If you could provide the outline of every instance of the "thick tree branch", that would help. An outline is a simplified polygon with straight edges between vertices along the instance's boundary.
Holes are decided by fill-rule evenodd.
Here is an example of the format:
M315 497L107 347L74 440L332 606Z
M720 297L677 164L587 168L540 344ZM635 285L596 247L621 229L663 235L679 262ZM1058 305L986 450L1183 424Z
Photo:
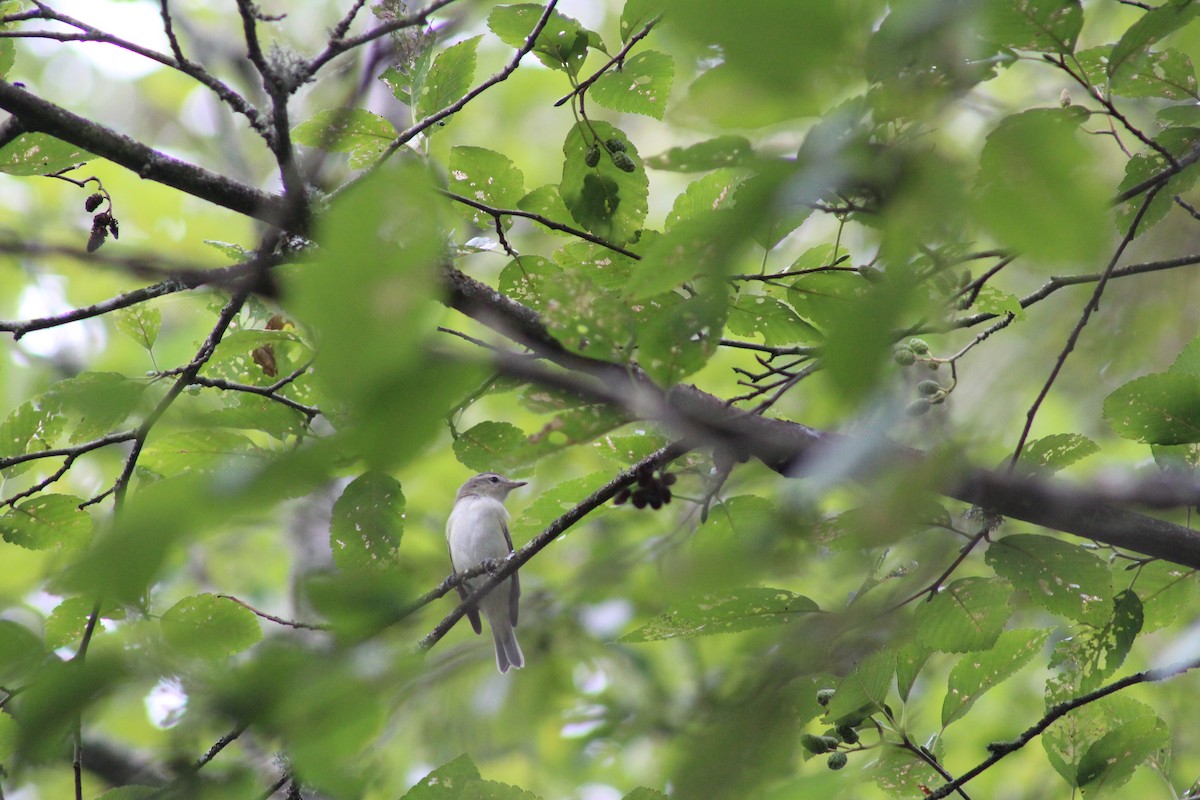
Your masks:
M702 432L707 442L733 451L726 455L754 457L786 477L799 477L825 454L849 442L846 437L784 420L774 419L732 408L719 398L688 385L678 385L664 393L634 367L606 362L568 352L549 332L534 311L449 267L444 273L447 304L562 367L598 379L612 398L627 395L638 398L624 408L639 417L656 419L670 425L683 426L690 437ZM1076 489L1062 482L1039 477L1000 474L966 468L937 491L998 514L1194 568L1200 569L1200 533L1179 525L1111 505L1105 492ZM862 478L889 465L917 464L926 458L919 450L892 445L875 451L858 472ZM1190 496L1179 492L1175 499L1194 504L1200 497L1194 488Z
M152 180L214 204L272 225L278 225L286 219L283 199L197 166L163 154L133 139L78 115L34 95L6 81L0 80L0 107L12 114L26 131L44 133L125 167L144 179Z

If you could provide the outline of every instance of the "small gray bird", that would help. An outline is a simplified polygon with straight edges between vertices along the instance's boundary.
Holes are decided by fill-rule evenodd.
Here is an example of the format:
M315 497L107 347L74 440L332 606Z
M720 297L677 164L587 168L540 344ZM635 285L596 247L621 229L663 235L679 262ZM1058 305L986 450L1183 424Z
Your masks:
M482 473L471 478L459 488L452 511L446 524L446 536L453 568L456 574L474 567L489 559L503 559L514 550L508 528L509 515L503 504L510 491L527 484L523 481L514 481L495 473ZM466 613L475 632L481 634L480 611L487 620L495 641L497 667L502 674L511 667L520 668L524 666L524 658L515 635L520 591L518 576L515 572L479 601L478 608L469 608ZM457 589L464 600L486 575L464 581Z

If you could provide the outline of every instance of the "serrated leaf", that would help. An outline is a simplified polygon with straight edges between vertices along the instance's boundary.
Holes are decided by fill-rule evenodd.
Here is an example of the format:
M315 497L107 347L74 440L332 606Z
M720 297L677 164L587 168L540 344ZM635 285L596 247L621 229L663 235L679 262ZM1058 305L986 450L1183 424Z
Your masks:
M990 40L1000 47L1023 50L1045 51L1068 54L1073 51L1083 23L1083 10L1079 0L997 0L984 6L984 20Z
M629 38L640 31L648 24L654 21L663 13L665 5L664 0L626 0L620 19L620 33L622 42L628 42Z
M473 780L467 783L460 797L464 800L541 800L538 796L520 787L494 781L482 780Z
M775 507L768 499L752 495L741 495L728 498L714 505L710 512L708 520L700 530L707 534L720 539L745 541L750 537L772 528L778 522Z
M1039 258L1059 262L1089 261L1099 256L1103 246L1094 233L1106 226L1108 213L1104 199L1110 189L1100 181L1100 165L1094 152L1079 139L1079 127L1089 116L1083 108L1035 109L1008 116L988 135L980 159L977 217L1002 243Z
M1077 545L1039 534L1014 534L993 542L987 551L986 561L998 574L1011 582L1013 586L1026 592L1034 602L1052 612L1076 621L1094 625L1103 625L1111 614L1113 595L1111 574L1102 559Z
M945 779L928 761L914 753L908 748L887 744L883 748L878 760L870 766L869 774L879 788L893 798L915 798L927 793L931 787L939 786Z
M562 69L575 76L586 58L589 45L600 49L602 44L599 35L585 28L576 20L554 10L534 44L533 52L544 65L553 69ZM517 4L495 8L488 18L489 28L505 43L514 48L522 47L546 9L538 4Z
M1119 80L1122 72L1132 66L1131 62L1136 62L1139 56L1146 53L1153 44L1192 21L1200 12L1200 6L1191 2L1166 2L1156 8L1150 10L1126 30L1112 50L1108 66L1109 75Z
M55 649L70 645L80 640L84 632L96 602L90 598L77 596L67 598L60 602L47 617L43 626L43 638L48 649ZM103 618L116 619L124 618L124 612L118 607L102 609L101 619L97 619L96 632L104 630Z
M713 212L731 208L736 204L737 189L746 178L744 171L737 171L730 169L720 169L691 182L684 191L677 195L664 223L664 232L670 232L682 222L699 218L705 218Z
M664 115L674 73L674 61L666 54L655 51L644 51L626 59L620 67L611 69L599 78L588 90L588 97L600 105L619 112L643 114L661 120Z
M1144 703L1121 694L1107 696L1078 708L1056 722L1041 734L1042 745L1052 766L1072 787L1077 787L1078 768L1085 754L1093 745L1110 732L1139 719L1156 717L1154 710ZM1058 702L1048 697L1048 702Z
M398 561L398 550L404 530L406 500L399 481L383 472L365 472L347 485L333 506L330 524L330 546L335 564L342 570L382 569L394 566Z
M824 334L861 299L868 289L868 282L856 273L826 271L803 275L794 281L787 293L787 300L800 317ZM809 269L813 267L793 265L792 271Z
M1001 633L993 647L989 650L964 654L949 674L947 693L942 706L941 721L943 728L963 717L976 701L987 691L1010 677L1032 660L1045 643L1049 635L1050 630L1009 630Z
M715 287L708 291L685 298L669 295L670 304L659 310L657 314L637 326L638 361L648 376L667 387L702 368L717 349L728 311L728 303L724 293L720 288Z
M170 647L185 657L207 659L219 659L241 652L259 641L262 637L261 627L254 613L229 599L210 594L199 594L182 599L163 614L161 626L164 637Z
M524 176L507 156L481 147L459 146L452 148L448 166L450 191L495 208L505 209L513 208L524 196ZM494 220L491 215L467 206L459 207L474 224L482 228L494 228ZM503 219L504 228L511 228L513 221L511 217L507 217Z
M914 618L916 635L924 644L937 651L958 653L989 649L994 645L1011 614L1009 603L1012 587L1008 582L995 578L968 577L956 580L942 588L933 599L918 606Z
M437 768L424 777L403 796L400 800L458 800L464 796L465 787L472 781L479 779L480 775L476 766L467 754L463 754Z
M306 427L306 419L303 413L269 398L243 392L231 393L224 398L227 405L219 409L197 415L197 421L202 425L220 428L229 428L260 431L280 440L302 433Z
M460 433L453 443L453 450L460 463L477 472L498 472L514 476L525 474L537 456L528 445L526 433L511 423L487 420L479 423L468 430Z
M165 477L186 473L213 473L230 469L254 469L265 463L268 453L255 445L248 437L229 431L217 429L200 429L174 432L159 436L152 436L142 453L139 463L147 469Z
M1155 196L1142 214L1141 210L1147 196L1143 194L1134 197L1117 207L1116 216L1118 231L1123 234L1127 233L1134 220L1141 214L1139 226L1135 232L1135 236L1142 236L1167 216L1174 207L1173 197L1187 192L1194 186L1200 173L1197 169L1189 167L1173 175L1162 184L1162 188ZM1166 159L1156 151L1149 149L1136 154L1126 162L1125 174L1118 186L1119 193L1140 185L1164 172L1168 166ZM1200 142L1200 128L1188 127L1172 127L1161 132L1157 138L1158 145L1177 157L1181 156L1190 151Z
M16 176L31 176L48 174L59 171L88 160L94 157L86 151L42 133L25 133L0 148L0 172Z
M1151 632L1165 627L1177 618L1183 611L1194 607L1200 597L1200 583L1196 571L1164 561L1158 560L1140 566L1130 587L1141 600L1143 612L1143 631Z
M664 436L648 431L629 434L609 435L602 437L592 445L598 452L622 465L631 465L659 449L668 443Z
M537 497L533 499L513 521L510 528L514 541L520 541L530 538L541 532L552 522L574 507L581 500L591 494L612 479L610 473L598 472L590 475L562 482L547 489L541 489ZM596 514L604 514L603 508L589 514L589 519Z
M730 595L721 596L705 595L693 601L681 602L649 623L621 637L619 641L630 643L648 642L738 632L764 627L788 624L798 619L800 615L819 611L819 607L810 598L785 590L749 587Z
M87 512L79 509L81 499L73 496L53 494L39 494L19 502L6 513L0 516L0 536L6 541L31 550L81 550L91 542L93 522Z
M1120 72L1112 77L1110 85L1112 93L1129 98L1153 97L1179 101L1197 98L1197 82L1192 61L1186 54L1172 47L1160 51L1148 53L1139 58L1131 59Z
M517 202L517 207L521 210L535 214L562 225L573 225L574 221L562 198L558 184L546 184L532 190ZM550 234L569 235L568 233L551 228L545 228Z
M826 717L835 725L847 724L856 725L863 719L881 710L885 704L896 668L895 655L891 649L885 648L871 654L859 661L839 683L827 709Z
M449 106L464 96L470 90L477 64L477 49L482 36L475 36L453 45L438 54L416 98L415 117L422 120Z
M1138 378L1124 384L1108 395L1104 402L1103 416L1116 433L1126 438L1148 443L1169 445L1200 442L1200 378L1191 375L1175 373L1159 373Z
M765 295L740 294L730 308L726 326L730 333L740 336L762 335L765 345L780 346L798 343L813 344L819 342L822 337L818 331L802 319L785 303Z
M978 292L972 305L972 309L978 312L999 315L1012 314L1015 321L1022 321L1026 316L1026 311L1021 305L1019 297L1015 294L1004 292L990 285L984 285Z
M755 157L749 140L742 136L725 135L687 146L674 147L660 154L646 158L645 163L649 168L679 172L695 172L743 165L748 163Z
M1095 796L1119 788L1129 780L1135 768L1160 751L1171 747L1171 733L1164 721L1156 716L1146 716L1134 720L1107 733L1087 749L1079 763L1076 775L1076 783L1087 797Z
M114 312L113 317L117 330L148 351L152 349L156 341L161 325L161 311L156 307L144 303Z
M907 702L912 688L924 665L933 652L917 640L910 640L896 649L897 687L898 693L902 701Z
M1088 438L1078 434L1055 434L1029 442L1022 452L1018 466L1023 471L1045 474L1052 474L1078 461L1099 451L1099 446Z
M642 228L648 209L648 180L636 149L623 132L605 122L577 123L567 135L563 145L564 161L560 192L563 201L576 223L610 243L621 245L635 240ZM586 162L586 152L595 142L595 136L602 141L617 139L625 145L624 155L630 159L636 168L631 172L625 172L615 165L612 158L602 155L596 167L589 167Z
M39 637L27 628L11 620L0 620L0 684L9 687L22 684L29 679L30 675L44 658L45 652L42 641Z
M54 384L44 393L41 404L45 413L59 413L75 424L70 437L72 442L86 441L110 432L126 419L136 408L145 389L144 383L131 380L118 373L108 372L85 372Z
M331 152L344 152L350 154L350 166L356 169L368 166L376 161L385 151L397 134L395 127L386 119L363 109L348 108L319 111L309 119L294 127L291 132L292 137L297 143Z
M1200 378L1200 336L1191 340L1180 352L1167 371L1174 374L1189 375Z

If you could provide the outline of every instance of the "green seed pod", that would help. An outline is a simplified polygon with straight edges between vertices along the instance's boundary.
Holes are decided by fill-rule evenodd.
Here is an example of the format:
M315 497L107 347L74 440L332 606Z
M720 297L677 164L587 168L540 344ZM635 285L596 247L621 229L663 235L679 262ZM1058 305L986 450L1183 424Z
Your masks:
M930 401L924 398L920 398L911 402L905 409L906 414L915 417L923 415L928 412L931 406Z
M829 769L834 770L839 770L846 766L848 759L847 754L843 752L834 752L829 755L827 762Z
M902 366L908 366L913 365L916 361L916 355L913 350L905 346L895 348L893 356L895 362Z
M610 153L621 152L625 152L627 148L624 142L617 138L608 138L604 144Z
M834 696L835 694L835 689L831 688L825 688L817 691L816 697L818 704L824 707L827 706Z
M837 734L843 742L852 745L858 743L860 738L858 732L854 727L847 725L841 725L836 730Z
M636 171L636 164L628 154L622 151L618 151L610 154L613 164L623 171L630 173Z
M601 156L600 147L594 144L589 146L585 155L585 162L588 167L596 167L599 163Z
M814 754L822 754L830 751L825 741L826 737L806 733L801 736L800 743L804 749Z
M937 381L931 380L923 380L916 387L919 394L929 397L938 394L942 391L942 387Z
M907 344L908 348L918 355L925 355L929 353L930 349L928 344L924 340L917 338L911 338Z

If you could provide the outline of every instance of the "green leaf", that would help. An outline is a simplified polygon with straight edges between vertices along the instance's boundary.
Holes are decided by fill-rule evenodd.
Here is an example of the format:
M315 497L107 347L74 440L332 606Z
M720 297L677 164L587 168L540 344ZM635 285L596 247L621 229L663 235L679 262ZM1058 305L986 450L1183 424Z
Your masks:
M1073 51L1083 23L1083 10L1079 0L995 0L984 5L984 23L987 28L989 39L1002 48L1042 51L1068 54Z
M630 37L640 32L645 26L663 14L665 0L626 0L620 19L620 35L623 43L628 42Z
M18 739L20 735L18 724L10 714L0 714L0 760L6 763L10 762L16 752Z
M301 434L306 428L306 418L301 412L286 406L272 399L243 392L227 392L223 398L226 405L219 409L198 415L197 420L201 425L219 428L230 428L260 431L280 440Z
M386 150L398 133L395 128L387 119L362 109L347 108L319 111L309 119L293 128L291 134L297 143L331 152L344 152L350 154L349 165L355 169L364 168L375 162Z
M1009 630L1001 633L992 649L962 656L949 675L947 694L942 706L941 721L943 728L963 717L982 694L1010 677L1031 661L1044 645L1049 635L1050 630Z
M1111 614L1113 598L1111 574L1102 560L1092 553L1078 546L1047 536L1035 534L1017 534L1007 536L992 543L986 554L986 561L999 575L1007 579L1017 588L1025 591L1034 602L1054 613L1076 621L1094 625L1103 625Z
M519 787L493 781L475 780L467 784L461 797L465 800L541 800L538 796Z
M46 646L50 649L56 649L74 644L80 640L84 632L95 605L94 600L86 597L78 596L66 598L58 604L46 619L43 628L43 636ZM124 617L124 613L118 608L103 608L101 618L120 619ZM98 618L95 629L97 633L105 629L102 620Z
M645 787L639 787L626 794L622 800L668 800L667 795L659 791Z
M25 683L46 655L41 639L26 627L9 620L0 620L0 684L8 688Z
M1022 452L1018 466L1021 470L1031 473L1052 474L1078 461L1099 451L1099 446L1086 437L1078 434L1055 434L1029 442Z
M335 564L342 570L381 569L395 566L398 562L398 550L404 530L406 501L399 482L389 475L379 472L366 472L347 485L333 506L330 525L330 544Z
M1171 733L1164 721L1156 716L1143 716L1107 733L1087 749L1079 763L1076 775L1076 785L1082 787L1085 796L1095 796L1117 789L1125 784L1132 776L1133 771L1146 760L1160 751L1169 750L1171 743Z
M231 600L211 594L199 594L182 599L163 614L161 625L164 637L169 646L181 655L188 658L219 659L238 653L252 646L262 638L261 628L255 613Z
M454 441L453 450L460 463L477 472L499 472L511 475L524 475L536 458L536 454L528 445L526 433L510 423L494 421L484 421L461 433Z
M1181 351L1167 371L1173 374L1189 375L1200 378L1200 336L1191 340Z
M86 151L42 133L25 133L0 148L0 172L17 176L27 176L44 175L60 171L95 157Z
M1139 567L1131 584L1130 588L1136 592L1142 603L1143 615L1143 631L1150 632L1164 628L1186 610L1194 607L1200 597L1200 582L1195 571L1163 561L1153 561Z
M913 687L924 665L933 652L917 640L910 640L896 649L897 685L898 693L902 701L907 702Z
M459 146L452 148L448 166L450 191L494 208L509 209L517 205L524 195L523 175L507 156L484 148ZM487 229L495 227L492 215L467 206L459 207L476 226ZM507 217L503 220L505 228L511 228L513 221L511 217Z
M885 744L878 759L870 768L869 773L879 788L893 798L913 798L927 794L930 788L941 785L945 779L932 765L909 749L894 745Z
M532 190L517 202L517 206L520 210L539 215L547 219L562 225L573 225L574 219L564 203L558 184L546 184ZM556 230L552 228L544 228L548 233L562 235L570 235L565 232Z
M785 590L749 587L727 596L705 595L693 601L680 603L644 626L621 637L619 641L630 643L658 641L675 638L691 638L716 634L740 632L770 626L789 624L804 614L819 611L819 607L807 597Z
M895 655L892 650L886 648L873 653L854 665L850 672L840 681L833 698L828 705L826 716L835 725L847 724L856 726L865 718L883 709L896 669Z
M162 435L152 435L139 460L141 466L160 475L169 476L191 472L198 474L219 474L228 471L252 471L264 464L269 454L244 435L220 429L200 429L173 432Z
M661 120L664 115L674 73L674 62L669 55L655 51L644 51L625 60L621 67L611 69L599 78L588 90L588 98L600 105L619 112L642 114Z
M596 33L585 28L575 19L554 11L535 41L533 52L544 65L553 69L561 69L576 76L586 58L589 45L602 50L600 37ZM505 43L514 48L522 47L546 9L540 5L528 3L497 7L488 17L489 28Z
M686 298L668 294L669 304L638 326L637 335L638 361L647 374L664 386L669 386L702 368L717 349L728 310L727 300L722 289L715 288Z
M786 304L769 296L741 293L730 307L727 328L731 334L748 337L759 333L767 345L780 346L798 343L812 344L820 341L822 335L803 320Z
M463 754L432 771L423 778L404 795L400 800L459 800L467 795L463 793L469 783L480 778L478 769L467 754Z
M1113 48L1109 61L1108 70L1110 76L1118 80L1124 70L1131 69L1140 56L1147 55L1150 46L1192 21L1200 12L1200 6L1192 2L1182 2L1171 0L1145 13L1140 19L1127 29Z
M0 425L0 458L10 457L41 450L50 449L60 437L65 423L66 418L53 408L41 408L32 401L27 401L12 411ZM28 468L28 463L8 468L3 473L8 476L16 475Z
M161 325L161 311L155 306L142 303L132 307L118 310L113 314L112 318L118 331L148 351L152 349L156 341Z
M1040 259L1056 262L1090 261L1100 256L1104 245L1094 233L1107 225L1106 197L1109 191L1099 178L1103 171L1095 153L1079 139L1079 125L1089 117L1084 108L1035 109L1008 116L989 134L980 157L978 218L1001 243Z
M1116 433L1126 438L1148 443L1169 445L1200 442L1200 377L1169 372L1144 376L1124 384L1108 395L1104 402L1104 418Z
M956 580L946 586L930 601L917 607L915 618L915 632L920 641L936 651L960 653L988 649L993 647L1011 614L1009 604L1012 588L1008 581L992 578L969 577Z
M608 435L593 443L593 447L601 454L623 465L631 465L666 445L667 441L662 435L649 431L639 431L630 434Z
M543 490L539 484L539 494L523 510L521 514L513 521L510 528L514 542L528 539L541 532L552 522L574 507L583 498L591 494L605 484L611 479L611 474L606 472L598 472L590 475L561 482ZM597 515L603 515L605 509L599 509L588 516L590 519ZM570 529L565 535L572 535Z
M478 45L483 36L476 36L452 45L437 55L416 99L415 119L422 120L449 106L463 97L470 90L476 67Z
M1152 97L1180 101L1197 98L1197 82L1192 61L1186 54L1173 48L1168 48L1161 51L1148 53L1142 57L1133 59L1117 74L1112 77L1110 88L1114 94L1130 98Z
M664 231L669 233L683 222L696 219L707 220L713 212L731 208L737 203L736 190L746 178L745 172L729 169L719 169L691 182L684 191L677 195L664 224Z
M754 155L750 141L743 136L725 135L687 146L673 147L660 154L648 157L645 161L646 166L655 169L679 172L695 172L744 165L751 161Z
M92 538L92 519L86 512L79 509L81 498L55 494L38 494L17 504L0 517L0 537L9 542L31 550L80 550L86 548Z
M825 271L806 274L795 280L787 294L788 301L797 314L823 333L828 333L831 327L836 326L838 319L848 314L855 304L859 303L869 288L867 281L858 273ZM795 271L814 268L806 258L802 264L799 258L791 269ZM819 265L833 262L820 260Z
M1041 740L1050 762L1057 772L1073 787L1077 786L1078 768L1088 750L1108 733L1142 718L1156 718L1155 711L1144 703L1123 695L1110 695L1073 710L1042 733Z
M714 505L707 522L700 530L706 532L713 537L729 541L745 540L749 537L760 535L763 531L770 530L778 521L774 504L768 499L752 495L740 495L727 498Z
M145 388L145 383L133 381L118 373L108 372L85 372L54 384L46 391L42 401L43 409L50 413L59 413L76 423L70 437L72 442L86 441L110 432L119 425L136 409Z
M1117 596L1103 625L1087 625L1076 627L1071 637L1062 640L1054 648L1049 665L1053 673L1046 683L1045 693L1048 704L1066 701L1085 693L1096 690L1115 674L1127 656L1143 624L1143 614L1141 602L1133 592L1126 590Z
M972 305L973 309L978 312L998 315L1013 314L1016 321L1022 321L1026 316L1026 311L1021 305L1019 297L1015 294L1003 292L989 284L982 287L978 293Z
M648 180L636 149L622 131L605 122L593 121L589 124L578 122L567 135L563 146L564 162L560 192L564 203L577 223L586 230L613 244L622 244L635 241L642 228L648 209ZM602 143L614 138L624 145L624 155L631 159L635 169L626 173L615 165L612 158L602 154L597 166L589 167L585 161L587 149L596 143L596 135Z

